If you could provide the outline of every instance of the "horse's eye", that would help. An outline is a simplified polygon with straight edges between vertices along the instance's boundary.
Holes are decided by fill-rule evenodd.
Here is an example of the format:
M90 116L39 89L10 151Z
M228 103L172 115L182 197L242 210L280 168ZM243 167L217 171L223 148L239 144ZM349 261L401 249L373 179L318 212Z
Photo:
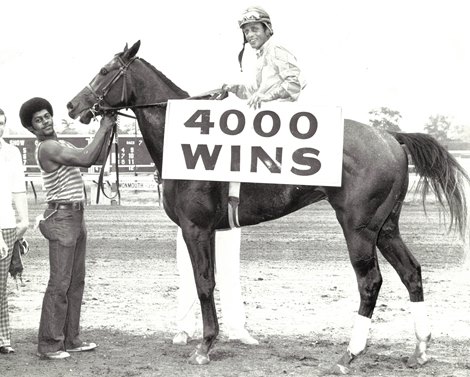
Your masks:
M106 68L101 68L100 73L100 74L104 76L105 75L107 75L108 71Z

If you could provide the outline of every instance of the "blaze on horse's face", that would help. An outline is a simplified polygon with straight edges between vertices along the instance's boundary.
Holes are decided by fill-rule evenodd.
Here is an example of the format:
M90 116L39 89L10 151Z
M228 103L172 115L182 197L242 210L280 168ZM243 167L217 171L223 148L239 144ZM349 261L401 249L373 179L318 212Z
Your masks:
M76 119L80 116L80 122L84 124L89 124L92 118L101 111L100 106L114 107L126 105L122 100L123 85L128 85L125 81L125 77L122 73L123 63L126 63L136 55L140 46L140 41L138 41L130 48L126 45L123 51L115 55L113 59L101 68L99 72L92 80L89 85L84 88L67 104L68 114L72 119Z

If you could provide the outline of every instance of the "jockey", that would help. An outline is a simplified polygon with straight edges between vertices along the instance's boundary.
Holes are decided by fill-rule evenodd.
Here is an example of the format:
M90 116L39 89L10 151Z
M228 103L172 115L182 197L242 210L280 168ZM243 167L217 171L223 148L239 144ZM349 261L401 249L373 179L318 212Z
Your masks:
M243 48L239 55L239 62L241 66L246 42L257 52L256 66L252 68L255 74L250 84L223 85L222 90L226 92L232 92L242 99L248 99L248 105L256 109L260 107L261 103L275 100L286 101L296 101L305 85L295 57L288 50L281 46L272 38L273 32L270 17L266 11L259 7L250 7L244 11L238 23L243 32L244 39ZM252 337L246 328L246 316L241 292L240 275L240 260L241 228L234 228L230 230L217 231L215 257L216 281L220 291L220 298L222 310L223 324L228 333L229 340L236 340L249 345L255 345L259 344L258 340ZM189 338L193 337L197 326L196 311L199 306L190 258L180 229L177 231L177 263L180 280L179 284L177 318L177 333L173 339L173 344L186 344ZM234 198L238 199L240 183L231 181L229 191L229 203Z
M275 100L288 101L296 101L305 85L296 57L289 51L278 43L273 36L273 30L269 14L262 7L249 7L243 13L238 23L243 33L243 47L238 56L239 62L243 72L242 63L246 42L256 51L257 60L254 69L254 76L250 83L244 84L223 84L223 90L234 93L241 99L248 99L248 106L256 109L260 107L261 103Z

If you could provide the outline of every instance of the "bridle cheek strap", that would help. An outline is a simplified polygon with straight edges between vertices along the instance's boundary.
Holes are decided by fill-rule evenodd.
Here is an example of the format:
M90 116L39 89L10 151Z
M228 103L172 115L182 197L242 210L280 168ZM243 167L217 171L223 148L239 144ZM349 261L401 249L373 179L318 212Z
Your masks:
M127 104L128 95L127 92L127 70L128 69L124 70L122 74L123 76L123 85L121 97L121 102L125 104Z

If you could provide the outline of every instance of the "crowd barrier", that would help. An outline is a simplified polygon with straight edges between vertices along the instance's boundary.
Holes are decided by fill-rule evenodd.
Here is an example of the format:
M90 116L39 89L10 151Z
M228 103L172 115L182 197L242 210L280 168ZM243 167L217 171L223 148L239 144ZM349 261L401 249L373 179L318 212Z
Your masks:
M144 173L136 174L120 173L119 178L119 188L117 185L116 180L116 176L113 174L104 175L103 181L105 194L111 197L115 196L118 189L121 194L125 195L130 192L147 191L153 191L158 192L159 188L154 178L154 174ZM99 176L99 174L95 174L83 173L84 187L85 198L88 204L96 204L95 199L97 195ZM25 177L26 190L33 193L36 204L38 200L38 192L42 190L42 179L40 174L32 173L34 174L26 174ZM106 196L101 194L102 202L104 204L107 200Z

